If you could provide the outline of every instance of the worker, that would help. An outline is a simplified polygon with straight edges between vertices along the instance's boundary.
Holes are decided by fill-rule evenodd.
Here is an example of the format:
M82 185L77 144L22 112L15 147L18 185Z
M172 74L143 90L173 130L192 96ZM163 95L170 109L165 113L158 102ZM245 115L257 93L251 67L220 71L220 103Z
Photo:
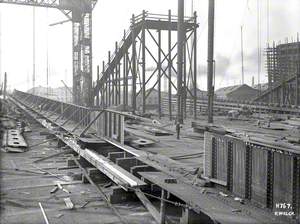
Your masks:
M259 119L257 122L257 126L260 128L261 123Z
M271 124L270 126L271 122L271 119L268 119L267 127L270 128Z
M176 128L177 138L179 141L180 137L180 129L181 127L180 122L177 122L176 124Z
M22 120L20 126L20 133L24 133L26 125L26 122Z

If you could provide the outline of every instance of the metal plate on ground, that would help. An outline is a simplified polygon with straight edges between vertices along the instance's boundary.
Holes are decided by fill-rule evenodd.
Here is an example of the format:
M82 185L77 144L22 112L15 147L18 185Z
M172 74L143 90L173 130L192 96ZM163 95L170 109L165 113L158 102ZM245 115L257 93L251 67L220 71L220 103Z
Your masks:
M4 132L3 137L3 143L2 145L5 152L23 152L26 150L28 146L24 138L19 130L15 129L11 129Z

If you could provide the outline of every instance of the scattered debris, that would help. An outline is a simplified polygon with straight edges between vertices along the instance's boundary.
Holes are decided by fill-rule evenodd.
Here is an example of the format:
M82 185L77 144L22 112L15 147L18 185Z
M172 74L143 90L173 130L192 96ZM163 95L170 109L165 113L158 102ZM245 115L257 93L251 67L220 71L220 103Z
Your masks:
M33 161L33 163L37 163L42 161L47 160L51 158L52 158L68 153L70 153L74 150L70 149L67 149L69 150L64 150L64 151L56 153L52 155L45 157L42 158L37 160Z
M65 202L67 208L69 209L73 209L74 208L74 204L72 202L70 198L64 198L64 202Z
M219 196L220 195L224 197L228 197L228 194L222 193L224 192L219 192Z
M235 196L234 200L240 202L242 204L244 204L244 200L242 198L236 197Z
M234 209L231 211L235 213L238 212L242 212L242 210L240 209Z
M206 192L206 188L205 190L204 188L200 190L201 194L205 194Z
M50 194L53 194L57 192L59 188L60 187L56 186L50 191Z
M5 130L3 133L2 140L3 138L2 147L3 151L8 152L18 152L20 153L25 152L28 146L20 130L16 129L12 129L8 130Z
M41 203L39 201L39 205L41 210L46 224L49 224L49 221L43 207Z
M171 133L161 128L158 129L158 128L147 126L145 126L144 129L144 131L155 136L166 136L173 135L173 133Z
M144 146L148 146L156 143L155 141L148 139L142 138L140 138L136 140L132 140L131 143L133 145L138 145L139 147Z
M50 138L52 139L47 139L43 141L33 145L29 146L31 149L34 147L38 146L43 144L57 139L58 138Z
M82 206L81 204L80 208L83 208L87 206L91 201L86 201Z
M69 194L72 192L68 191L65 187L64 189L60 183L57 183L57 187L61 190Z
M28 207L24 204L20 202L14 200L10 200L6 199L5 201L4 199L4 203L8 204L15 207L27 208Z
M112 186L113 183L111 182L108 183L103 186L103 188L107 188L111 186Z
M63 216L65 215L60 213L56 215L55 218L59 218L58 219L62 217Z
M11 165L13 170L18 170L18 169L14 161L15 160L10 160Z
M178 181L174 178L168 178L170 179L165 179L165 183L172 184L176 184L177 182Z

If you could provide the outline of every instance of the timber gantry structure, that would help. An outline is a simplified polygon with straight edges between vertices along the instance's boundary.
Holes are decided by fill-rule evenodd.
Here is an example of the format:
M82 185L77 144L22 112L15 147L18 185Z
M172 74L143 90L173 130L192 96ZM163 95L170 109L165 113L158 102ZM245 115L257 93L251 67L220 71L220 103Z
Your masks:
M172 15L170 10L168 15L153 14L143 11L143 13L137 16L132 16L130 29L124 32L124 36L120 42L115 44L115 50L108 53L107 63L103 62L102 72L99 72L97 81L94 90L96 106L100 106L104 108L122 105L126 108L130 107L133 111L140 109L142 113L146 113L147 100L150 94L157 94L159 112L158 110L159 119L162 115L162 96L165 95L168 99L168 111L166 112L171 119L176 115L171 112L175 110L172 106L172 96L178 94L177 89L178 85L176 80L177 74L177 40L176 36L177 30L177 16ZM196 119L197 77L197 30L198 26L196 12L193 17L184 17L184 24L183 59L182 63L183 69L181 95L181 113L186 112L186 105L187 97L190 97L194 103L194 111L193 115ZM140 104L136 103L140 98Z
M286 223L295 224L299 222L300 202L299 182L300 178L300 147L298 139L293 135L293 144L286 139L270 138L274 142L262 140L261 136L241 134L241 129L237 132L219 129L212 125L202 125L192 124L192 128L203 131L202 135L192 142L197 148L196 156L204 156L204 171L202 175L198 161L195 167L184 164L171 157L142 148L146 145L156 145L161 148L167 148L168 141L175 142L174 150L189 151L192 144L183 144L178 138L162 139L161 146L158 139L149 138L144 132L151 132L160 135L174 135L172 131L160 123L166 114L170 121L184 119L191 115L195 121L199 113L208 111L208 100L197 97L197 13L190 17L172 15L170 9L167 15L155 14L144 11L140 15L132 16L129 30L125 31L121 41L115 43L115 49L108 53L108 59L97 70L97 79L93 86L92 79L92 11L97 1L87 1L0 0L0 3L4 3L55 8L63 12L73 24L73 104L59 101L16 90L8 98L7 102L13 107L37 122L48 131L50 136L58 140L61 145L75 154L70 159L81 169L83 175L93 184L86 168L92 165L114 184L121 188L123 194L116 196L122 198L132 194L142 202L157 223L173 223L167 214L166 203L180 208L180 223L187 224L193 223L226 224L264 223L268 221L281 224ZM237 102L213 100L213 87L209 92L210 102L214 104L214 110L238 110L246 106L254 112L300 114L299 104L299 67L296 74L291 76L286 81L289 87L280 83L275 84L251 102ZM286 177L290 191L283 196L291 201L297 218L278 217L274 215L275 203L281 199L283 185L279 181ZM146 118L151 95L157 95L158 120ZM264 102L271 103L275 92L282 95L278 104L270 106ZM115 209L104 195L104 199L123 224L126 222ZM283 172L274 166L275 162L285 164ZM204 141L204 151L199 153L199 138ZM152 203L151 198L159 199L160 203L159 207ZM292 93L296 85L296 95L285 94L288 88ZM177 38L179 27L183 30L181 38ZM263 176L257 167L264 167ZM263 208L254 206L259 201ZM209 64L213 67L213 54ZM141 112L142 116L137 115L137 111ZM103 193L98 185L98 192ZM289 120L293 124L297 120ZM141 122L140 126L133 125ZM283 108L283 104L290 105ZM179 158L186 157L179 154Z

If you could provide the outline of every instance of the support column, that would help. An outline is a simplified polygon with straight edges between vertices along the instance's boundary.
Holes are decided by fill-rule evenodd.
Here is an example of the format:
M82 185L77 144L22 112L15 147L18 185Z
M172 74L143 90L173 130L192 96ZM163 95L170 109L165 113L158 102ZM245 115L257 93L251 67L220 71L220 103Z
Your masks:
M158 30L158 116L160 120L161 118L161 111L162 113L161 108L161 30Z
M166 222L165 223L166 219L166 205L165 201L167 194L167 193L163 188L161 191L161 197L160 212L160 224L165 224Z
M123 109L125 112L126 108L126 79L127 67L126 56L126 52L124 49L123 56ZM124 29L123 41L125 42L126 36L126 32Z
M146 83L145 85L146 79L146 66L145 68L146 62L146 56L145 52L146 48L145 41L145 28L146 30L145 23L145 12L143 9L143 14L142 23L143 23L142 30L142 61L142 113L145 114L146 110Z
M126 67L125 71L126 69L125 82L125 96L126 94L125 98L126 102L125 100L127 106L129 105L129 101L128 86L129 82L128 82L129 66L130 58L129 60L128 52L126 52Z
M208 123L213 123L213 106L214 88L213 84L214 64L214 10L215 0L209 0L209 4L208 23L208 57L207 80L208 100Z
M177 40L178 38L177 47L178 50L177 55L177 104L177 122L181 123L182 124L183 123L182 108L182 86L183 66L183 62L184 34L184 0L178 0L178 15L177 34Z
M80 82L81 66L80 68L81 60L81 52L80 43L81 30L80 23L78 22L73 21L72 27L73 39L73 91L72 89L73 95L73 102L74 104L78 104L79 102ZM74 13L73 18L75 15Z
M183 71L182 76L183 74L182 87L182 95L181 99L182 117L184 119L186 119L187 113L186 108L187 92L188 85L187 84L187 73L186 69L187 59L187 52L186 35L186 30L184 27L184 34L183 51Z
M136 79L137 75L136 68L136 50L135 33L135 18L133 14L132 17L132 28L131 26L132 32L132 59L131 63L132 73L132 105L133 111L136 111Z
M100 75L99 64L97 67L97 85L99 83ZM96 106L99 107L99 92L97 92L96 99Z
M109 68L108 75L108 94L107 92L108 96L107 94L108 100L107 105L110 106L111 106L111 97L112 99L111 94L111 86L112 78L111 80L112 72ZM111 53L109 50L108 55L108 67L110 68L111 57Z
M107 88L105 87L107 87L105 83L103 83L102 86L101 91L100 89L101 93L101 102L102 108L105 108L106 107L106 103L105 99L106 95L105 97L105 90L103 90ZM105 64L104 60L103 62L102 60L102 74L104 74Z
M169 116L170 122L172 119L172 83L171 85L172 81L171 77L172 75L172 46L171 39L172 41L171 34L171 28L172 24L171 17L171 10L169 10L168 20L169 22L168 39L168 56L169 54L168 61L168 77L169 75L168 82L168 100L169 112Z
M83 12L79 10L72 10L73 34L73 92L74 96L73 100L75 104L87 106L93 106L92 95L92 47L92 7L90 6L89 12Z
M296 80L296 84L295 89L296 87L295 93L296 97L295 95L295 106L299 106L299 91L300 93L299 88L300 88L299 84L300 68L300 63L297 64Z
M194 12L194 87L194 106L194 118L196 121L197 117L197 14L198 13Z
M7 94L7 74L5 71L4 76L4 82L3 97L5 101Z

